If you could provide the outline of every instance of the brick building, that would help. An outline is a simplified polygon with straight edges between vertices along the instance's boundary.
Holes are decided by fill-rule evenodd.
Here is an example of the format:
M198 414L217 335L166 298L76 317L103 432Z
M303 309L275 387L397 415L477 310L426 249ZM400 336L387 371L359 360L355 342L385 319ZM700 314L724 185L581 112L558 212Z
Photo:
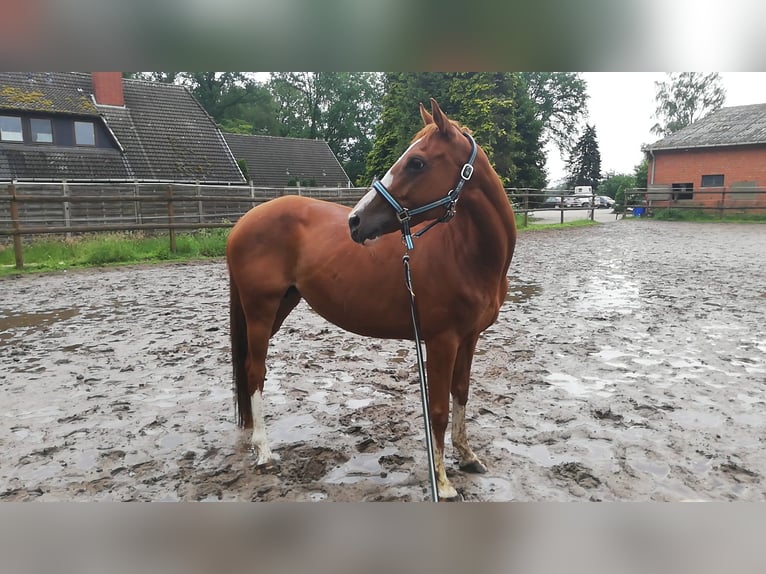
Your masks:
M652 203L662 205L669 202L690 207L721 208L732 209L759 206L766 207L766 169L766 103L723 108L692 124L658 141L643 148L648 160L648 191Z

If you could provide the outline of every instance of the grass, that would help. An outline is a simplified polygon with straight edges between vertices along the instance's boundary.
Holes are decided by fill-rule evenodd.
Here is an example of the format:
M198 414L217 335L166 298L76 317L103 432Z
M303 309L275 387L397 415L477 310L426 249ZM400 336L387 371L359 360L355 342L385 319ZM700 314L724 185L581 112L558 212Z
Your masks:
M59 270L73 268L161 261L178 261L220 257L224 255L228 229L211 229L188 233L179 233L176 237L176 253L171 253L168 235L154 236L145 236L141 234L104 234L93 236L84 236L72 239L56 240L43 239L23 242L24 272ZM0 246L0 275L16 274L20 271L15 268L15 255L11 245Z
M711 210L673 209L655 209L653 213L653 219L657 220L670 221L709 222L752 223L761 223L766 222L766 214L738 213L728 212L721 216L720 212Z
M584 227L596 225L601 225L601 223L592 221L589 219L579 219L563 223L535 224L531 223L525 226L524 223L523 216L517 216L517 229L520 231L537 231L553 229L560 229L576 227Z

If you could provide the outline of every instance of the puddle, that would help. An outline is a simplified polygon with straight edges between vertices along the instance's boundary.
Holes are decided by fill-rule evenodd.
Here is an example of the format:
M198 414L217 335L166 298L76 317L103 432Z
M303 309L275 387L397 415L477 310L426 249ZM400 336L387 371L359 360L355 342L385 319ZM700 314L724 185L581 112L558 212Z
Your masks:
M608 310L620 314L630 314L636 309L640 307L640 297L637 283L628 279L623 274L604 274L590 277L582 287L577 305L583 312L603 311Z
M668 465L664 463L645 461L636 461L628 463L636 470L652 475L656 479L665 479L669 474L670 470Z
M599 396L609 396L613 393L604 390L607 384L605 381L592 377L587 377L580 379L574 376L564 373L551 373L545 377L546 382L553 386L558 387L575 396L583 396L589 394L595 394Z
M381 484L395 484L403 482L409 477L409 473L401 471L385 472L379 461L381 457L397 453L397 448L389 447L376 452L355 454L352 458L342 465L330 471L322 480L331 484L351 484L363 481L370 481Z
M61 321L69 319L79 314L79 309L59 309L45 312L17 314L7 311L3 311L3 315L0 319L0 340L13 338L16 330L23 329L27 331L36 331L55 323Z
M688 429L703 429L719 427L723 424L724 419L719 415L691 410L680 410L669 414L670 418L677 423Z

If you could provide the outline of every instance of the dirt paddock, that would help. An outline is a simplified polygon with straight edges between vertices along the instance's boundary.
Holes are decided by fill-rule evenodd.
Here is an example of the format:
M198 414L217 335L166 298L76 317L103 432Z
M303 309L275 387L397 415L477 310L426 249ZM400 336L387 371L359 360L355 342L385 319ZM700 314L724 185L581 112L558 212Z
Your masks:
M301 303L272 342L266 388L267 424L278 464L256 469L246 433L235 426L228 347L228 283L224 261L191 264L118 268L10 278L0 282L0 500L127 500L356 501L427 499L428 486L413 343L366 339L337 330ZM451 467L453 482L467 501L673 500L766 500L766 230L762 225L698 224L624 220L589 228L522 233L510 273L511 287L499 320L479 341L467 413L469 440L490 469L486 475L467 475Z

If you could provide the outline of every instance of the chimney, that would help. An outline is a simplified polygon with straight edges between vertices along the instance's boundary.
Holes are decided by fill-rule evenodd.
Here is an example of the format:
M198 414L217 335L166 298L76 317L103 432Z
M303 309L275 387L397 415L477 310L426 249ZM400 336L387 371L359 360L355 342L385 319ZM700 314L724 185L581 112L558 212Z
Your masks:
M101 105L124 106L124 102L122 76L122 72L91 72L93 93L96 103Z

